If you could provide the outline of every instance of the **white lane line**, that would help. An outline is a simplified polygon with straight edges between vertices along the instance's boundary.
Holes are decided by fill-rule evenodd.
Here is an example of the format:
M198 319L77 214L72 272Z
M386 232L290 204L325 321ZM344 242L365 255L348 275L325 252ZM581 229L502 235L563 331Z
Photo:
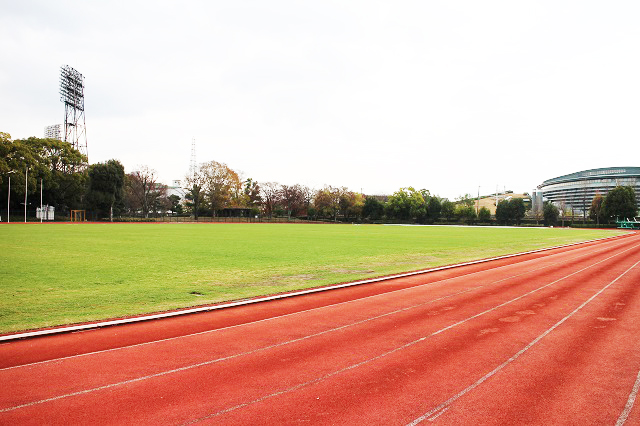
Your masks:
M479 287L474 287L462 291L425 302L420 304L390 312L356 322L295 339L259 348L249 351L207 361L149 375L81 391L71 393L2 409L0 409L0 413L6 412L68 397L80 395L119 386L183 371L199 367L213 364L243 356L250 355L263 351L280 347L302 341L358 325L378 319L389 316L421 306L443 300L472 291Z
M516 264L503 265L486 270L478 271L440 280L377 294L343 302L336 303L323 306L267 318L240 324L194 333L125 346L96 351L19 365L10 367L0 368L0 372L8 370L62 361L75 358L132 348L170 341L194 336L207 334L250 325L287 317L317 310L346 304L377 297L382 297L404 291L410 291L421 287L439 284L448 281L516 266L521 266L527 263L533 263L541 258L536 258ZM605 247L599 250L580 255L564 260L564 263L613 249L617 249L619 246L623 245L625 241L621 244L618 244L614 247ZM554 262L546 266L535 269L487 284L492 285L510 279L553 266L560 262ZM618 242L618 239L611 241L602 241L603 244L610 243L614 244ZM550 256L558 256L568 252L561 252ZM576 250L584 249L586 247L578 247ZM607 240L619 237L608 237Z
M622 426L626 421L632 409L637 395L640 389L640 373L639 371L636 381L628 398L627 402L623 411L617 421L615 426Z
M504 265L487 270L473 272L453 277L395 290L351 300L299 311L235 325L224 327L217 329L188 334L131 345L102 350L41 361L9 367L0 368L0 372L7 370L36 366L37 365L58 362L81 357L149 345L195 336L219 332L230 329L247 326L300 314L337 306L353 303L373 298L386 296L395 294L399 292L415 290L421 287L430 286L454 280L501 269L505 269L514 266L520 266L523 264L512 264L508 265ZM557 265L558 261L542 267L534 269L499 280L477 287L478 288L496 284L505 281ZM588 255L577 256L569 260L579 259ZM531 259L522 263L533 262L540 259ZM595 253L609 250L608 247ZM414 306L416 307L421 306L422 304Z
M635 248L640 247L640 244L630 248L591 265L548 284L497 306L458 322L425 336L410 342L374 357L349 366L321 377L294 386L277 392L260 397L260 398L225 409L201 418L190 421L184 424L191 424L222 415L238 409L252 405L273 397L289 393L297 390L320 382L339 374L372 362L410 347L422 342L430 338L450 329L486 314L552 285L556 283L608 260ZM430 411L427 417L431 416L438 411L446 408L446 404L441 404L438 408Z
M474 383L423 415L417 418L412 422L407 425L414 426L427 419L445 408L449 408L452 404L466 394L470 392L508 365L517 359L528 350L579 311L639 264L640 260L611 282L601 289L566 316L536 338L510 358Z
M179 372L228 360L287 345L364 323L417 307L459 295L480 287L475 287L413 306L366 319L358 322L327 330L311 335L261 348L250 351L186 366L170 370L107 385L57 396L11 407L0 409L0 413L7 412L69 397L82 395L97 391L124 385ZM330 374L326 376L301 385L306 386L372 361L398 351L463 323L526 296L560 281L572 275L571 274L510 301L442 329L433 333L429 336L424 337L371 359ZM281 392L264 397L260 400L292 391L299 387L295 387ZM496 282L503 281L532 272L528 271ZM624 253L624 251L608 258L604 261ZM252 404L259 401L254 401L241 406ZM593 264L582 270L587 269L595 265ZM539 268L543 269L554 264Z
M138 322L167 318L189 314L211 311L281 299L327 291L337 289L407 277L466 266L526 255L595 242L626 237L627 234L603 238L568 244L490 258L416 271L352 282L323 287L309 289L295 292L227 303L219 305L207 306L129 318L119 319L95 323L40 330L0 336L0 342L35 337L101 328Z
M448 407L447 407L438 412L431 417L426 420L433 422L434 421L450 408Z

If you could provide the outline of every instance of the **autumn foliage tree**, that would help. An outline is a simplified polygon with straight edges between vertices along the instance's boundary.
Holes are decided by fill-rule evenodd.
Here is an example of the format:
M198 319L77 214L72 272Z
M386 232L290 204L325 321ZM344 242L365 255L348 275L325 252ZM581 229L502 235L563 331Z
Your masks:
M591 205L589 212L589 217L591 220L595 220L598 225L600 224L600 220L604 215L604 197L598 192L593 199Z
M215 217L219 211L230 205L233 198L232 196L241 192L241 183L238 174L223 163L219 163L215 161L211 161L202 165L200 170L203 176L204 187L212 212L212 216Z

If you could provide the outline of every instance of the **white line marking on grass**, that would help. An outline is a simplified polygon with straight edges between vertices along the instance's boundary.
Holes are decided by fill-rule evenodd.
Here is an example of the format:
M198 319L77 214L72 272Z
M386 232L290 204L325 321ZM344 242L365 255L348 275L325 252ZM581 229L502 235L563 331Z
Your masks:
M225 414L234 410L258 403L270 398L292 392L297 390L320 382L339 374L372 362L410 347L422 342L430 338L471 320L486 314L552 285L567 278L635 248L640 247L640 245L635 246L566 276L562 278L511 300L503 303L478 314L467 318L428 335L410 342L374 357L360 362L323 376L265 396L259 398L236 406L225 409L201 418L190 421L184 424L191 424ZM431 410L426 418L445 408L451 404L441 404L437 409Z
M637 395L640 389L640 373L639 371L636 381L628 398L627 402L623 411L617 421L615 426L622 426L626 421L632 409Z
M466 394L472 391L505 367L517 359L528 350L579 311L621 278L631 270L637 266L640 262L636 263L588 299L566 316L536 338L510 358L474 383L423 415L419 417L407 425L409 426L415 426L439 411L450 407L456 401ZM636 395L632 392L634 399ZM637 394L636 385L634 388Z
M466 266L526 255L593 242L620 238L628 235L624 234L619 236L609 237L562 245L513 254L467 262L388 276L352 282L282 294L210 306L206 306L182 310L122 319L86 324L26 332L0 336L0 342L65 333L83 330L100 328L158 319L216 310L287 298L320 292L395 279Z

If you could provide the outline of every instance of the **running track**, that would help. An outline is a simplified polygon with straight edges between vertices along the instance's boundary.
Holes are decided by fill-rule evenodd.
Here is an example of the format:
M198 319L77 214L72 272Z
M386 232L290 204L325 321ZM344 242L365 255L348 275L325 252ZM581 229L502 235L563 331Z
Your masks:
M421 275L236 308L103 329L16 341L0 345L0 424L359 424L402 425L427 424L458 425L525 424L640 425L640 410L634 400L640 387L640 232L613 239Z

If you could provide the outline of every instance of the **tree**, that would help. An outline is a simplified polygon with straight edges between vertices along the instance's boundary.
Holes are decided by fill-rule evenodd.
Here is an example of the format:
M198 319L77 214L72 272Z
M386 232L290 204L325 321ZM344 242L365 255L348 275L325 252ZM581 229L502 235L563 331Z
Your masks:
M261 204L262 199L261 198L260 190L260 186L256 180L255 182L252 178L248 178L244 184L244 193L246 200L246 205L249 207L256 207Z
M10 134L0 132L0 183L4 192L8 190L7 174L11 176L11 191L20 194L33 194L40 191L40 182L43 186L43 204L54 206L57 211L66 211L70 208L78 208L82 206L87 176L86 167L86 158L69 143L55 139L44 139L33 137L21 140L11 140ZM14 208L19 206L21 196L12 198ZM27 183L24 177L28 168Z
M622 219L635 217L637 213L637 204L635 190L630 186L618 186L610 191L605 198L604 203L605 216L609 218L618 218Z
M544 203L543 212L544 222L546 226L554 226L557 224L559 216L559 211L557 207L552 203L548 201Z
M364 202L362 212L363 217L372 220L379 220L383 216L384 212L384 204L380 200L373 196L367 196Z
M280 199L289 219L291 219L293 213L294 217L297 212L303 208L304 204L304 194L301 186L297 184L289 186L287 185L282 185L280 189Z
M476 212L474 207L463 204L458 204L455 208L455 215L458 220L465 223L470 224L474 223L477 218Z
M189 211L193 214L195 220L197 221L200 214L203 209L205 202L205 193L204 193L205 177L201 167L197 169L193 175L184 177L187 185L187 191L185 195L185 205Z
M103 163L94 164L89 167L88 174L89 182L86 200L87 204L92 208L96 209L99 213L108 211L110 221L113 221L114 208L122 207L124 202L124 195L123 191L125 178L125 173L123 165L117 160L113 159Z
M593 199L589 211L589 218L592 220L596 220L597 225L601 224L600 223L600 219L604 214L604 199L598 191Z
M405 220L411 219L416 217L421 213L420 208L424 209L424 199L422 195L412 187L402 188L395 192L389 199L386 205L387 215L389 217Z
M447 199L444 199L441 204L441 216L445 218L447 221L451 221L454 217L455 209L455 204Z
M320 214L326 217L332 217L334 221L337 221L337 216L340 209L340 189L329 186L326 186L325 188L318 190L314 199L314 205Z
M156 171L147 166L143 166L138 170L126 175L125 184L125 199L131 213L141 211L145 218L148 218L151 207L155 202L157 181Z
M228 206L234 198L234 194L239 194L241 185L238 174L223 163L219 163L214 161L211 161L201 166L204 182L205 192L208 198L210 206L212 210L212 216L215 217L217 212Z
M280 194L280 185L275 182L267 182L260 187L262 201L263 205L264 213L271 218L279 202Z
M172 194L167 197L169 201L170 205L170 209L172 213L177 214L179 215L183 213L183 209L180 196L176 195L177 194Z
M517 225L521 225L520 224L525 215L526 211L526 207L523 198L512 198L509 202L510 211L511 215L511 219L514 220Z
M427 213L426 215L428 223L433 223L437 221L440 217L442 210L442 204L440 200L435 196L429 198L426 209Z
M457 203L465 206L470 207L474 206L476 200L472 195L467 193L466 195L460 196L456 199Z
M157 213L160 213L164 216L171 207L171 202L168 198L168 189L167 185L160 183L156 183L153 188L150 194L150 211L154 212L154 214L157 218Z
M501 200L496 207L496 219L498 222L508 224L514 222L518 225L520 224L525 215L526 207L523 198L513 198L509 200Z
M491 221L491 214L490 210L486 207L482 206L484 207L481 207L478 213L478 218L479 222L483 223L487 223Z
M496 207L496 221L500 223L507 224L511 222L513 216L511 210L511 205L508 200L502 200L499 201Z

